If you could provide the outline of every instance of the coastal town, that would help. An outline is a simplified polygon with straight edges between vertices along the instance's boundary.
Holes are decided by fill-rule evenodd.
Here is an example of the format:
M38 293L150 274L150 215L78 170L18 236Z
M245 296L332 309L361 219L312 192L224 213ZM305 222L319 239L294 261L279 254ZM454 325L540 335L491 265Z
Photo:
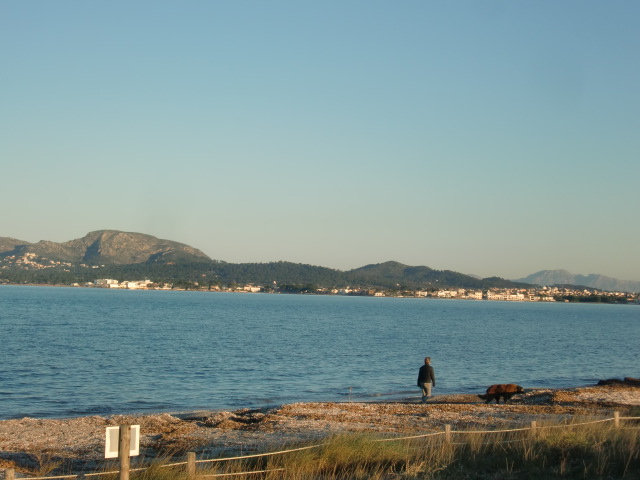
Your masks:
M452 289L408 290L392 290L370 289L353 287L339 288L319 288L314 291L298 292L307 294L388 297L405 297L474 300L506 301L515 302L544 302L571 301L565 297L597 297L602 302L602 297L609 298L611 303L640 303L640 297L637 293L599 291L590 289L574 289L567 287L548 286L536 287L526 289L502 289L498 288L483 290ZM149 280L120 282L114 279L98 279L94 282L82 286L92 288L107 288L141 290L186 290L183 288L175 288L170 284L158 284ZM216 285L207 286L194 284L192 290L218 292L253 293L279 293L278 287L275 283L267 287L252 284L223 287ZM79 283L73 285L79 287Z

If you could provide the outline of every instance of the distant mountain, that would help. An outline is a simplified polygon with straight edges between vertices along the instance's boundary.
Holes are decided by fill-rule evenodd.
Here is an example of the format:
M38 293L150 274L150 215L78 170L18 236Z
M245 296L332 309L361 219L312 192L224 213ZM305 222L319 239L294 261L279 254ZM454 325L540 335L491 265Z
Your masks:
M81 238L62 243L58 243L44 240L36 243L31 243L5 237L0 237L0 257L6 257L12 255L22 256L29 253L49 260L74 263L82 263L90 265L121 265L158 262L163 263L179 262L181 263L211 261L209 257L199 250L184 244L172 241L159 239L149 235L111 230L100 230L92 232Z
M10 252L14 250L18 246L28 243L23 241L8 237L0 237L0 256L5 252Z
M423 266L409 266L393 261L389 261L381 264L372 264L347 272L352 278L379 282L383 281L388 286L394 286L398 285L412 287L420 286L437 288L451 286L466 288L515 287L520 286L515 282L495 277L480 279L476 277L447 270L436 270Z
M0 269L4 280L19 283L63 284L102 278L132 279L145 277L157 281L214 284L250 283L266 285L300 285L314 287L354 286L395 289L449 289L526 288L530 285L577 285L604 290L636 292L640 291L640 282L622 281L599 275L575 275L563 270L545 270L516 281L495 277L481 278L448 270L437 270L424 266L409 266L393 261L368 265L345 272L317 266L281 262L236 264L213 260L201 251L188 245L144 234L109 230L97 230L77 239L60 243L45 240L32 243L8 237L0 237Z
M523 278L514 281L528 284L552 286L555 285L568 285L583 286L600 290L626 292L640 292L640 282L634 281L620 280L602 275L594 274L585 275L573 274L565 270L543 270Z

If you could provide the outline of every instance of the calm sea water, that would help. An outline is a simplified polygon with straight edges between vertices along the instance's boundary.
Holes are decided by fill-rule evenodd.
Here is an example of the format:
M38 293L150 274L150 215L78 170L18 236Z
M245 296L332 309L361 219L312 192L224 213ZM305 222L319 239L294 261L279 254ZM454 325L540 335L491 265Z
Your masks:
M31 417L66 417L83 415L259 407L301 401L389 400L417 398L416 376L425 356L431 356L438 383L433 394L482 392L488 384L516 382L528 388L581 386L605 378L631 376L640 377L640 306L519 303L421 299L117 290L69 288L0 286L0 419Z

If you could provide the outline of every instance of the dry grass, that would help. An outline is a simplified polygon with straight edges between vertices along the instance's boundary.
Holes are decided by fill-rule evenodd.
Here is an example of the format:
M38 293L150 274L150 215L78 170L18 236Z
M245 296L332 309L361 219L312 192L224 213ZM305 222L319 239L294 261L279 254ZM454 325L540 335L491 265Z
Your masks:
M407 439L384 438L374 434L350 433L335 435L319 443L305 444L310 448L277 455L198 464L198 476L234 474L231 478L273 480L425 480L474 479L478 480L535 479L628 479L640 477L640 430L634 422L623 422L623 428L616 428L613 422L585 423L585 418L578 423L555 424L551 423L539 424L535 432L527 429L494 432L452 431L449 443L444 434ZM186 480L185 465L170 467L171 458L155 459L144 471L131 473L131 480ZM109 480L118 478L117 474L100 477ZM299 448L305 446L299 444L288 448ZM242 474L259 470L264 472Z
M286 480L308 479L337 480L349 478L358 479L435 479L580 478L596 479L638 478L640 474L640 456L639 431L633 428L617 429L609 424L599 424L568 426L545 425L537 429L534 436L530 431L490 434L456 433L449 444L440 436L408 441L380 441L375 437L364 435L348 435L335 437L318 449L301 452L294 455L272 458L267 468L285 468L284 473L275 473L265 478Z

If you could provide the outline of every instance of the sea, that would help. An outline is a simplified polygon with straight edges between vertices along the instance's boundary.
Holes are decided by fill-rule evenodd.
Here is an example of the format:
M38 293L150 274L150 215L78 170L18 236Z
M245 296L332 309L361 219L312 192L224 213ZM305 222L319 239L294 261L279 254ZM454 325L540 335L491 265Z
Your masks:
M4 285L0 287L0 419L24 418L65 418L81 416L262 408L297 402L328 401L418 401L417 374L425 356L431 357L437 381L432 394L481 393L492 383L517 383L526 388L564 388L591 385L604 378L640 377L640 305L509 302L439 299L128 290Z

